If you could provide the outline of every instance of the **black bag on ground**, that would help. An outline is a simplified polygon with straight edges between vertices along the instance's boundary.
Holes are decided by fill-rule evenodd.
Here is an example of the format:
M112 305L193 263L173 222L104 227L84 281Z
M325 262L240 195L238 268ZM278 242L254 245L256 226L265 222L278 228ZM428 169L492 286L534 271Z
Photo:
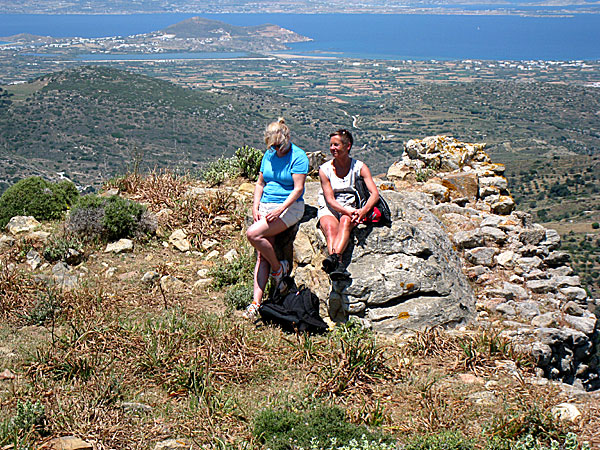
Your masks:
M328 326L322 319L319 314L319 299L315 294L305 287L298 290L292 281L287 293L281 294L277 288L274 295L268 300L263 303L259 309L259 313L264 322L269 323L276 324L282 327L285 331L294 332L324 333L328 330Z
M376 223L384 225L391 225L392 221L391 211L388 204L380 193L378 201L374 207L378 209L381 215L380 220ZM364 207L370 197L370 193L364 181L363 177L360 176L355 179L355 188L357 192L359 199L359 207Z

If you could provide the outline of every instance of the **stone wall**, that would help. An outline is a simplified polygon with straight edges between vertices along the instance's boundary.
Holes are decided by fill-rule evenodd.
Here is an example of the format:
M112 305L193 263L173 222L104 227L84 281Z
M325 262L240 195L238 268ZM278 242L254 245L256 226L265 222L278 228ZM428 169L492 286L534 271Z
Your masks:
M569 255L559 249L560 235L533 222L529 214L516 210L504 174L504 165L492 163L484 151L485 145L464 143L448 137L437 136L407 142L402 159L390 167L385 181L377 180L382 194L390 205L394 218L392 227L358 227L343 260L349 279L333 281L319 268L326 250L323 234L316 228L316 209L308 207L294 242L295 280L311 287L326 304L331 318L340 322L353 315L379 332L398 333L435 326L449 327L471 322L473 326L501 328L502 335L513 341L516 348L532 355L545 376L592 389L599 388L597 344L598 336L595 312L599 302L589 297L569 265ZM308 183L305 198L308 205L315 205L319 183Z

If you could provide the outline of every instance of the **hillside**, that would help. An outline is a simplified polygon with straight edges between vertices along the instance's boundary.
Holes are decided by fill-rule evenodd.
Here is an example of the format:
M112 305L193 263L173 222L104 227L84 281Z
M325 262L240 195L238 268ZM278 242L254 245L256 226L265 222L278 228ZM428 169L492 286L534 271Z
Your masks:
M314 149L321 145L321 139L336 125L322 118L332 116L320 105L244 89L216 93L190 90L156 79L108 68L82 67L41 77L25 85L19 85L17 94L0 107L0 157L7 162L0 169L0 178L3 188L28 175L35 174L55 179L59 171L80 185L98 187L104 179L123 172L138 160L143 168L170 167L176 170L194 171L204 163L223 155L231 155L238 146L249 145L262 148L262 130L268 122L281 115L286 117L294 131L295 141L301 146Z

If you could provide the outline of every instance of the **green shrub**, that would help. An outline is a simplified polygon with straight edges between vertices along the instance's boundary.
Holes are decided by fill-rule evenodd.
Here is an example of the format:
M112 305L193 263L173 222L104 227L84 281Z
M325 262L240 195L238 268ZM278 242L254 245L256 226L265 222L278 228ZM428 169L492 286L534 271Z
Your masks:
M519 439L515 442L497 439L492 439L486 449L487 450L569 450L589 450L591 448L587 442L579 443L579 441L576 434L569 432L565 437L563 443L553 440L547 445L529 434Z
M600 228L600 224L597 222L595 222L591 225L593 230L594 228L595 230Z
M65 261L69 256L70 249L81 252L83 248L81 241L74 237L68 237L60 236L52 238L44 248L43 253L43 257L49 262Z
M39 220L53 220L61 218L63 213L77 200L79 194L74 184L67 181L56 183L49 182L39 177L29 177L18 182L6 190L0 199L0 227L5 227L12 217L22 215L32 216Z
M465 439L463 435L459 432L447 431L436 433L436 434L418 436L412 439L405 445L404 450L472 450L475 448L474 443L470 440Z
M33 432L37 432L40 435L47 435L45 425L46 419L44 406L39 402L33 403L29 401L25 402L18 401L16 412L12 417L0 424L0 445L10 444L6 447L11 449L13 444L17 448L27 448L22 446L24 439Z
M253 301L253 280L244 282L241 282L229 288L226 292L224 299L225 306L230 310L243 310Z
M210 270L209 274L213 279L213 287L220 289L227 286L231 286L248 281L253 279L253 275L255 263L253 252L247 248L243 250L242 255L230 263L228 262L221 262Z
M236 157L240 175L252 181L256 181L258 177L263 156L263 153L259 150L245 145L244 147L238 148L235 154Z
M212 162L205 168L201 172L199 177L212 186L215 186L221 184L228 179L237 176L239 169L237 161L233 158L226 158L222 157Z
M153 233L156 229L156 223L147 212L145 207L136 202L116 196L104 198L91 194L81 198L71 211L67 224L67 230L75 234L86 237L99 237L103 239L114 240L122 238L133 237L144 234Z
M268 409L261 411L254 423L254 436L268 448L272 450L288 450L292 448L330 448L333 441L336 448L347 445L351 440L360 441L391 443L392 439L378 432L371 432L365 426L349 423L346 419L344 411L337 407L318 406L314 409L304 412L298 412L287 409Z

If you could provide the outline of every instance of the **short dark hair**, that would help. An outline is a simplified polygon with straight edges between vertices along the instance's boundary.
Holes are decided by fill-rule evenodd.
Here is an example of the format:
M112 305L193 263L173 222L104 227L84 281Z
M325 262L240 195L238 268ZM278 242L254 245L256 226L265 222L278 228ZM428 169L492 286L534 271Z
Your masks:
M338 136L342 142L343 143L347 145L350 144L351 147L353 144L353 137L349 130L344 129L340 129L328 135L330 138L334 136Z

